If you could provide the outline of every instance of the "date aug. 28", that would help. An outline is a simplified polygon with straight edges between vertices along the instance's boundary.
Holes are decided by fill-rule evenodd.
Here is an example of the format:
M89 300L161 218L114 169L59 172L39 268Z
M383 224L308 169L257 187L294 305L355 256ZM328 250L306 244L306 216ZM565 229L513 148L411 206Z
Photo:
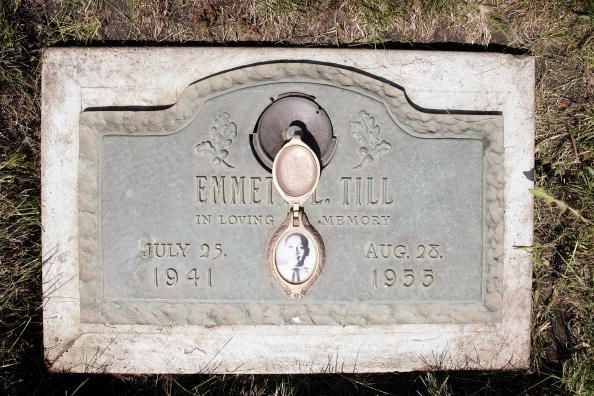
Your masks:
M433 243L426 243L410 245L394 243L383 243L369 242L364 245L364 255L365 259L374 260L385 260L396 259L400 260L413 259L417 259L440 260L444 258L441 245Z

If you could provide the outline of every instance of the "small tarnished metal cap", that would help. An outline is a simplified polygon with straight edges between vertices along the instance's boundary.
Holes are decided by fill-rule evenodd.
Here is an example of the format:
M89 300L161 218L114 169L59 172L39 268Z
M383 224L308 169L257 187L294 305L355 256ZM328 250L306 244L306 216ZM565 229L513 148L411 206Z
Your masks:
M300 135L294 134L290 141L279 150L273 163L272 174L274 183L281 196L291 205L300 207L314 191L319 181L320 175L320 163L317 157L311 148L301 140Z

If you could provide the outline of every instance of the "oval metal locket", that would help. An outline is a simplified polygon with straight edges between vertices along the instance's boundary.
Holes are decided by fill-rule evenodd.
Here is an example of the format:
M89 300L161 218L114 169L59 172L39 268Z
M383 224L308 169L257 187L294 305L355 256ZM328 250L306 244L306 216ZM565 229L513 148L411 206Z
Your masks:
M316 188L320 177L320 164L316 155L301 139L299 135L294 135L289 142L284 145L278 153L273 163L273 182L280 194L291 206L286 218L273 235L267 247L268 264L271 272L288 296L297 299L303 297L307 291L320 275L325 259L325 250L321 236L309 222L302 208L303 204Z

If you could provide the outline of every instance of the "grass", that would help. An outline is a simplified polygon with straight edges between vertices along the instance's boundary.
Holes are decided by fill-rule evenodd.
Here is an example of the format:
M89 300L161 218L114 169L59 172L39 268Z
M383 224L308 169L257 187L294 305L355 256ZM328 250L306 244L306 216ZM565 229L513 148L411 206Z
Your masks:
M218 0L120 0L78 1L6 0L0 3L0 394L66 394L111 393L134 394L265 394L288 395L308 393L333 394L387 394L399 393L441 395L464 394L594 394L594 101L594 2L553 0L427 1L256 0L237 2ZM381 375L251 376L91 376L48 373L43 360L40 281L40 178L39 159L40 91L40 49L54 45L100 45L107 40L123 44L135 42L167 43L194 42L228 43L249 41L270 44L391 47L395 43L416 43L419 48L459 48L461 44L474 44L473 49L524 51L536 57L537 71L535 198L536 196L533 294L532 365L528 372L442 372Z

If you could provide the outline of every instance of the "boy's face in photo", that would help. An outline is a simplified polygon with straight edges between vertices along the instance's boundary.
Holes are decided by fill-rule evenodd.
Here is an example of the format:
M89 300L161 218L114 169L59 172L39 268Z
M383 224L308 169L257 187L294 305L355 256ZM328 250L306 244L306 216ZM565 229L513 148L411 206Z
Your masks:
M306 257L308 256L309 252L308 244L307 239L304 235L295 233L286 238L285 245L288 251L288 264L292 266L302 266Z

